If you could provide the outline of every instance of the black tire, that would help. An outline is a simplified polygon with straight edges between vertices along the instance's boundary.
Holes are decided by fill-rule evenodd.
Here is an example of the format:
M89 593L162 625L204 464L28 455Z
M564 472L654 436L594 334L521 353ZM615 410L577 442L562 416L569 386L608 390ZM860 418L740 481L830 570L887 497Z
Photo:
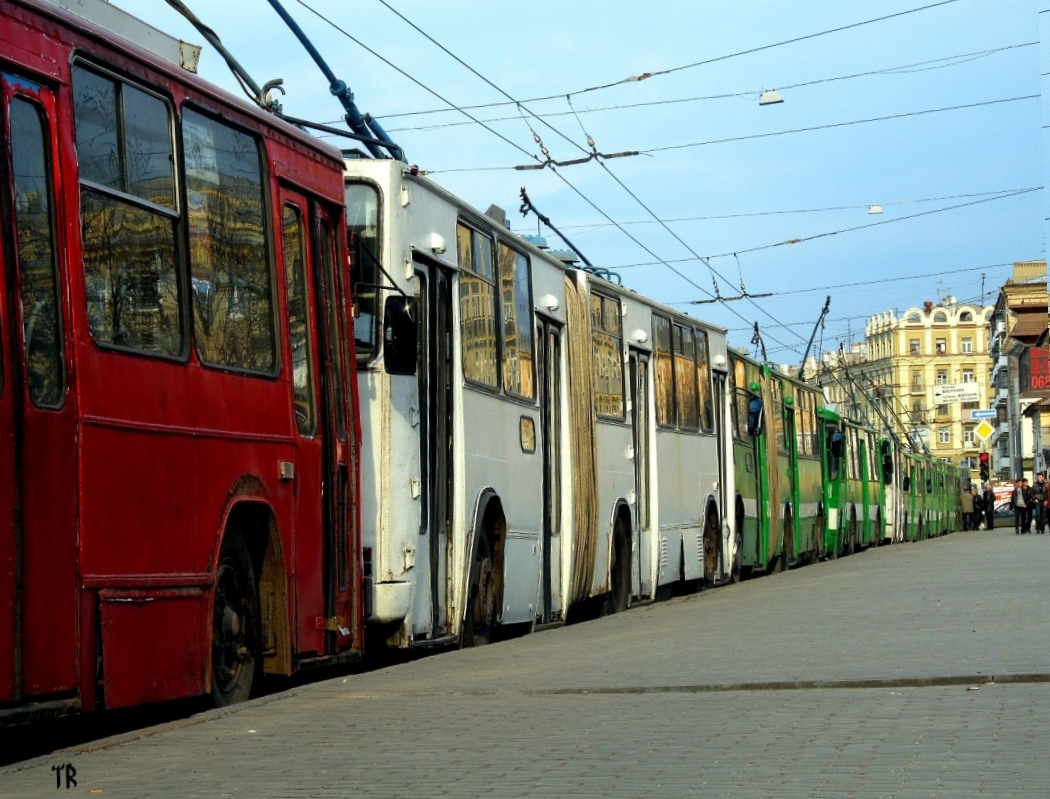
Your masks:
M245 701L249 698L255 677L261 663L259 655L259 603L255 572L246 543L239 534L233 533L226 537L221 549L215 583L213 610L213 634L211 668L211 696L216 706L221 707Z
M629 533L626 524L619 517L614 526L612 546L610 554L610 590L604 605L602 615L607 615L624 612L629 608L631 592L631 554Z
M486 645L494 640L499 602L499 598L495 596L497 589L494 554L491 536L487 531L481 531L471 571L464 621L461 633L461 647L470 647Z

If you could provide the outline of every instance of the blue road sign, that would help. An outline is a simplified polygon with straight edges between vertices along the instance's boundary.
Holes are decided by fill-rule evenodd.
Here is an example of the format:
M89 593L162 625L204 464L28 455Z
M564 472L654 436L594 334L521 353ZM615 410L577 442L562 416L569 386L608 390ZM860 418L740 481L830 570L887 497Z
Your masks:
M979 409L970 411L970 419L989 419L996 418L997 414L997 411L993 409Z

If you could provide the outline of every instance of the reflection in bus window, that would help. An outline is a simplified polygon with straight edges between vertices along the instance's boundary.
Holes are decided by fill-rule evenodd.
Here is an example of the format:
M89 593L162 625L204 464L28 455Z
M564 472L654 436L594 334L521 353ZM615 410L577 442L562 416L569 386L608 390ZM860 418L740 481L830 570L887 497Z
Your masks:
M14 210L17 229L17 256L19 272L28 394L34 404L43 407L56 407L62 404L65 380L59 319L50 190L50 170L46 134L41 113L35 105L15 97L10 103L11 152L14 195Z
M504 388L507 393L530 399L535 397L534 375L532 307L530 295L530 264L525 256L500 243L498 260L503 334L503 378Z
M623 419L625 407L623 381L622 320L619 299L591 293L592 344L592 366L594 385L596 414L601 418Z
M184 351L175 242L176 197L172 165L170 109L164 101L124 83L75 66L72 71L77 153L80 168L82 233L89 327L94 340L102 344L176 357Z
M195 339L201 360L210 364L270 373L275 369L276 355L271 279L264 223L264 200L259 147L253 137L187 108L183 118L191 270L195 286L208 285L207 293L194 292Z
M305 272L305 238L301 213L297 207L286 205L283 211L283 231L284 269L287 292L287 308L295 417L300 432L307 437L315 432L315 417L313 381L312 346L310 331L309 306Z
M346 185L345 194L348 235L355 238L361 250L353 265L355 312L354 330L357 358L359 365L367 364L375 357L378 344L380 293L376 286L384 283L377 265L380 261L379 199L377 189L367 184L355 183Z
M698 383L696 377L695 344L694 330L675 324L673 328L674 352L674 365L678 422L679 429L696 431L699 427L699 411L697 399Z
M656 400L657 422L663 426L672 426L676 424L674 401L674 389L671 322L663 316L654 315L654 329L655 367L654 371Z
M712 392L710 378L708 338L706 331L695 330L698 397L700 412L700 426L706 432L713 432L713 411Z
M460 275L460 301L464 376L467 380L497 389L499 384L497 349L496 294L491 239L461 223L457 227L457 241L458 263L463 270Z

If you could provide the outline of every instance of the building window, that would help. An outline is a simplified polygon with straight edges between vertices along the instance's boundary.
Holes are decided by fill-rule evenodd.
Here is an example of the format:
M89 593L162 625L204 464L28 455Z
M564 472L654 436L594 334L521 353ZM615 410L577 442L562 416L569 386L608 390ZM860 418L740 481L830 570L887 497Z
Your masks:
M911 381L912 389L917 390L923 389L922 372L917 370L911 372Z
M946 385L948 381L948 374L947 369L938 369L936 373L936 383L939 385Z
M975 382L975 376L974 369L970 368L962 369L962 379L963 383L971 383Z
M935 340L935 352L941 354L946 353L947 350L946 345L946 338L939 338Z
M940 444L951 444L951 427L942 427L938 429L938 440Z
M967 449L976 447L976 435L974 427L966 427L964 430L964 445Z
M967 311L962 311L964 312L960 313L959 320L961 322L973 322L973 316L971 312Z
M961 352L965 354L969 354L973 352L973 340L968 337L961 339Z
M977 400L973 402L966 402L961 405L964 410L971 410L980 408L980 404Z
M910 354L919 354L920 350L920 339L909 339L909 350Z
M937 405L936 412L939 417L949 416L949 409L947 404Z

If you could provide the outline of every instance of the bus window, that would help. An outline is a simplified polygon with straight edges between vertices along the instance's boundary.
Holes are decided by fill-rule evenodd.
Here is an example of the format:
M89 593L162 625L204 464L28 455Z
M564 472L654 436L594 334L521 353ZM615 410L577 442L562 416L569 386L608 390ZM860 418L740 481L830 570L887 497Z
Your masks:
M34 104L17 97L10 102L10 146L15 200L14 210L17 227L17 256L19 271L28 393L32 402L39 407L59 407L63 402L65 383L59 316L50 185L50 169L45 128L41 113Z
M259 144L250 136L191 109L183 110L183 121L191 270L194 295L195 338L202 363L272 374L276 365L276 347L273 317L271 276L266 243L264 194Z
M380 255L379 201L377 190L369 184L353 183L345 186L345 197L348 235L353 241L351 251L355 253L353 268L355 309L354 333L358 364L363 366L375 358L378 344L379 291L378 286L383 283L379 269Z
M296 421L301 435L312 436L316 430L312 347L308 297L305 274L305 235L301 211L293 205L285 205L282 218L284 259L284 270L287 293L287 310L291 359L292 382Z
M75 65L72 70L77 156L80 170L82 230L89 327L95 342L105 345L174 357L183 354L184 344L175 244L175 223L178 213L173 172L171 110L163 100L133 86Z
M670 319L654 314L654 349L655 369L654 369L657 423L662 426L675 426L673 367L672 341Z
M622 322L619 299L592 293L591 298L593 373L596 412L599 417L623 420L625 407L624 396L622 336Z
M529 399L535 398L532 305L530 290L530 264L526 257L501 242L498 248L498 266L502 314L503 374L503 383L506 393Z
M463 368L465 379L492 388L498 388L496 298L495 279L491 239L460 222L457 226L457 242L458 262L463 271L460 275L460 294Z
M698 330L695 333L696 357L696 369L700 415L700 426L704 432L713 432L713 415L712 394L710 380L709 355L708 340L706 331Z
M674 346L674 363L678 425L682 430L699 430L698 388L695 341L693 329L675 324L673 328Z

